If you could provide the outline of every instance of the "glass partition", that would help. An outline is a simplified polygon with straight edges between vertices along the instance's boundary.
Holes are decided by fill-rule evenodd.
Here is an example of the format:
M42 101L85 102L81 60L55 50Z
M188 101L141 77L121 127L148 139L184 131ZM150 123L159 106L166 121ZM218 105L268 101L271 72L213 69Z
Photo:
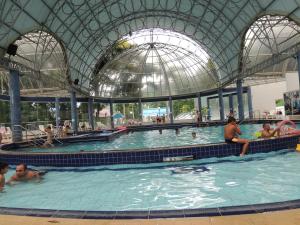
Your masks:
M50 124L54 125L55 123L55 103L47 103L27 102L21 102L21 110L22 126L26 128L26 129L33 130L38 129L43 130L42 126L44 126L48 124ZM41 127L38 126L41 125Z
M60 112L61 124L64 124L66 120L67 121L71 123L71 103L69 102L61 102L60 105Z
M219 104L219 100L216 96L216 98L209 99L208 118L209 116L211 120L220 120L220 115Z
M104 129L110 128L111 124L110 123L111 119L110 118L110 108L109 104L103 103L93 103L94 113L93 112L95 127L95 129L99 130Z
M86 128L86 123L89 123L88 108L88 103L84 102L77 102L77 107L78 121L79 125L78 123L78 129L81 130L85 130Z
M190 121L195 121L195 111L197 110L195 107L195 101L197 101L197 98L189 98L191 99L177 100L173 100L173 109L174 121L183 122L183 121L187 121L192 122Z
M0 122L2 126L9 126L10 122L10 108L9 103L10 105L9 101L6 101L0 100Z
M165 123L169 123L170 122L169 115L170 111L169 106L169 102L167 101L162 101L158 102L150 102L144 103L142 104L143 114L142 112L143 120L143 124Z
M113 109L114 115L113 113L114 123L116 125L125 125L123 124L130 125L135 125L140 124L140 115L138 103L117 103L113 105Z

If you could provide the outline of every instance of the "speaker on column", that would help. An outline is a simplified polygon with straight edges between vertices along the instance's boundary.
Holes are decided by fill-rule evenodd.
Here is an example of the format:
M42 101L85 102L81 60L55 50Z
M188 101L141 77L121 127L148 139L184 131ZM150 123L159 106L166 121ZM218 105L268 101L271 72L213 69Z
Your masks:
M75 84L73 85L78 85L79 83L79 79L75 79L73 83Z
M11 55L15 56L18 48L19 47L15 44L10 44L7 49L7 53L10 55Z

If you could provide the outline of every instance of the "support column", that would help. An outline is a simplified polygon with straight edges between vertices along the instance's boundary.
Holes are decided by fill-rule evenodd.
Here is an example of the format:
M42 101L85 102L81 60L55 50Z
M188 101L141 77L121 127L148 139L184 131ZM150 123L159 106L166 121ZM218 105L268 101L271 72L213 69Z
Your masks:
M72 128L75 134L79 133L78 132L78 124L77 109L77 105L76 92L72 89L70 90L71 98L71 114L72 124Z
M242 80L238 79L236 83L237 87L237 93L238 103L238 107L239 121L244 120L244 112L243 97L243 93Z
M206 120L209 121L211 120L211 116L210 105L210 100L207 96L207 115Z
M110 112L111 124L111 128L114 129L114 125L113 112L113 103L111 100L109 104L110 104Z
M139 118L141 122L143 119L143 115L142 104L141 99L139 99L138 106L139 114Z
M15 70L10 70L9 83L10 106L10 116L11 122L12 138L12 142L17 142L22 141L22 130L20 126L21 124L21 111L20 90L19 71Z
M234 111L233 98L233 94L230 94L229 97L229 110L233 112Z
M300 51L298 51L297 55L296 59L297 58L298 67L298 71L299 83L299 90L300 88Z
M169 96L169 106L170 110L169 115L171 125L172 124L174 123L173 113L172 98L173 97Z
M222 89L221 87L218 91L219 104L220 120L223 121L225 120L224 113L224 108L223 93Z
M247 92L248 105L249 113L249 119L253 119L253 109L252 100L252 96L251 87L248 87Z
M56 128L59 128L60 124L60 118L61 120L60 115L60 110L59 99L57 96L55 99L55 112L56 124Z
M94 119L93 115L94 111L93 104L93 98L90 97L88 100L88 115L89 123L92 129L93 131L94 129Z
M201 95L202 94L198 93L197 94L198 107L200 123L201 121L202 123L202 108Z

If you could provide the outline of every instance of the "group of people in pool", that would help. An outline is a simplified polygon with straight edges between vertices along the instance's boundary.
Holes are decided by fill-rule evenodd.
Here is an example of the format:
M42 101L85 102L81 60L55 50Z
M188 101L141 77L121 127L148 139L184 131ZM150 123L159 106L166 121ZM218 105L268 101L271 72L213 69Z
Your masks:
M28 169L26 164L22 163L16 166L16 170L14 174L13 174L7 182L5 179L5 174L7 173L9 166L6 162L0 162L0 191L3 191L5 184L12 185L18 182L21 182L33 180L40 180L40 179L45 173L46 172L37 171Z
M238 136L242 134L242 133L240 128L237 123L236 119L233 117L229 117L227 123L224 128L224 138L226 143L230 144L235 143L239 143L243 145L242 150L240 154L240 156L244 156L246 153L248 149L249 145L249 140L247 139L243 139ZM276 129L271 129L271 127L269 123L264 123L262 126L262 130L258 133L260 133L260 138L269 138L277 136L278 137L281 135L285 135L285 133L282 133L281 127L280 125L275 128Z

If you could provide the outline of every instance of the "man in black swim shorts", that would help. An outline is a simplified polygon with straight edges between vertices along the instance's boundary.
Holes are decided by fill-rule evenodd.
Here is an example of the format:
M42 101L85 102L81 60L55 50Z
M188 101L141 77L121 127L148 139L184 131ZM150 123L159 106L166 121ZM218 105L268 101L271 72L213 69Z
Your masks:
M234 143L238 143L243 144L242 151L240 155L240 156L244 156L248 149L249 143L250 142L246 139L241 139L237 136L240 135L241 135L241 131L236 122L236 119L233 117L229 117L227 123L227 124L224 128L224 136L225 142L229 144Z

